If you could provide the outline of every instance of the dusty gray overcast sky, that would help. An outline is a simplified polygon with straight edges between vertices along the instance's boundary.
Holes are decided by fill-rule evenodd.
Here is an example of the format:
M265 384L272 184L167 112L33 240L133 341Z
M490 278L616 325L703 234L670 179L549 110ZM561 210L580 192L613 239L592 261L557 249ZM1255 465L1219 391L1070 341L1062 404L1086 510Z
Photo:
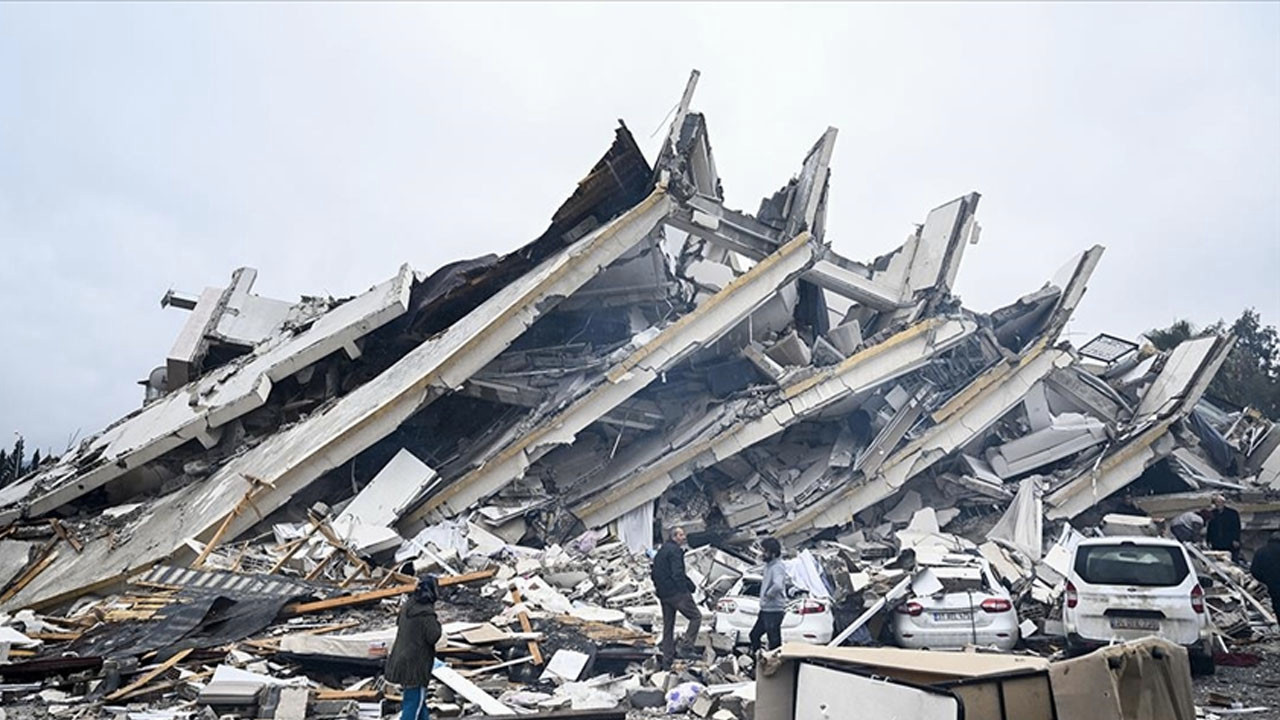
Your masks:
M1079 343L1101 330L1130 336L1182 316L1202 325L1254 305L1271 324L1280 317L1280 4L1234 4L644 5L157 5L0 4L0 445L20 430L33 446L61 451L72 433L91 434L141 402L137 381L162 362L186 314L157 304L168 287L197 292L245 264L259 269L258 293L291 300L304 293L352 294L392 275L403 261L428 271L451 259L513 249L543 231L551 213L610 142L616 118L625 119L652 160L664 120L694 66L703 72L694 107L705 113L729 204L749 211L787 179L828 124L841 129L834 157L828 238L846 256L867 260L897 245L929 209L973 189L982 192L980 245L969 248L957 287L967 306L986 311L1036 288L1076 253L1097 242L1109 247L1068 336Z

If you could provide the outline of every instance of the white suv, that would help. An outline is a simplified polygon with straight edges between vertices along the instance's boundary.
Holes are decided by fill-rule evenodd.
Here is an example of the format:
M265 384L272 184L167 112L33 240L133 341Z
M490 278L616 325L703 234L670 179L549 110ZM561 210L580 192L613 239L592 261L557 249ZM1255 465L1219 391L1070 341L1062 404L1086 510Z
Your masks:
M1195 665L1211 667L1212 657L1206 653L1208 629L1204 605L1204 593L1189 555L1180 542L1174 540L1141 536L1083 539L1075 549L1065 584L1063 618L1069 647L1078 650L1155 635L1187 647L1192 654Z

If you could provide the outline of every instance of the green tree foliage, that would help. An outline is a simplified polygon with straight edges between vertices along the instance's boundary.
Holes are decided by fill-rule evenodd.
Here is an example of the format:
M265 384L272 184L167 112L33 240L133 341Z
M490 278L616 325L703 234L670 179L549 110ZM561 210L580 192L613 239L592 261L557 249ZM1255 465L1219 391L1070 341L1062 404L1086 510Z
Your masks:
M1150 340L1156 349L1162 351L1170 350L1185 340L1190 339L1199 335L1194 327L1188 320L1183 319L1176 321L1167 328L1152 330L1146 333L1146 337Z
M40 455L37 450L29 463L25 455L25 441L20 435L16 440L12 449L7 452L0 448L0 487L3 487L15 481L34 468L40 460Z
M1249 307L1229 326L1221 320L1200 330L1187 320L1178 320L1168 327L1147 332L1147 337L1158 350L1168 350L1185 340L1210 334L1218 334L1230 331L1236 338L1236 343L1208 390L1208 394L1237 405L1253 407L1274 421L1280 421L1280 336L1274 326L1263 326L1259 312Z

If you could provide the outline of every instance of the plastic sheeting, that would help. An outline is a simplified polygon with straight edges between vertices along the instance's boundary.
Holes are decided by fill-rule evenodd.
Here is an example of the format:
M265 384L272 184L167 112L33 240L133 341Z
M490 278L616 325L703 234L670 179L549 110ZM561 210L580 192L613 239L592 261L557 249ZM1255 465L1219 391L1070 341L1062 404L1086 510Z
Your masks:
M617 530L619 538L633 554L643 554L653 546L654 503L650 502L642 505L628 512L619 518L617 522Z
M783 561L784 565L792 584L807 591L810 597L819 598L830 598L830 592L823 578L821 566L807 548L798 554L795 558Z
M1025 552L1033 559L1040 559L1043 554L1043 491L1042 482L1039 477L1030 477L1023 480L1013 501L996 524L987 534L987 538L993 540L998 539L1008 541Z
M424 554L429 556L436 552L448 554L451 550L455 552L459 558L465 558L470 550L467 538L467 522L464 518L455 520L445 521L426 527L411 539L407 540L397 552L395 558L397 563L416 558ZM432 546L434 550L427 546Z

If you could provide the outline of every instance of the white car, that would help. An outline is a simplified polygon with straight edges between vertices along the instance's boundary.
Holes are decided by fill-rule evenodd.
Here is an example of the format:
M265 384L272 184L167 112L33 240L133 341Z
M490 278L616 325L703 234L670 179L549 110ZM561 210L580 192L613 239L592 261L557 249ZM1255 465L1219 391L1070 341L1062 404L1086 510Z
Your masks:
M1069 647L1077 651L1154 635L1187 647L1193 656L1193 663L1202 667L1213 660L1204 650L1208 634L1203 591L1189 554L1179 541L1142 536L1083 539L1075 549L1064 586L1063 619Z
M749 634L756 621L759 611L759 592L762 579L760 575L746 575L735 583L726 595L717 603L715 617L715 632L735 638L737 644L748 644ZM832 639L834 631L834 616L827 601L805 597L789 601L782 625L782 642L803 642L813 644L826 644ZM767 636L761 639L762 647L767 641Z
M1018 617L1009 593L995 577L986 561L973 558L954 565L941 565L928 567L943 587L932 595L917 596L898 605L893 614L891 630L895 643L905 649L958 650L968 646L991 647L1006 651L1010 650L1017 644L1020 634Z

